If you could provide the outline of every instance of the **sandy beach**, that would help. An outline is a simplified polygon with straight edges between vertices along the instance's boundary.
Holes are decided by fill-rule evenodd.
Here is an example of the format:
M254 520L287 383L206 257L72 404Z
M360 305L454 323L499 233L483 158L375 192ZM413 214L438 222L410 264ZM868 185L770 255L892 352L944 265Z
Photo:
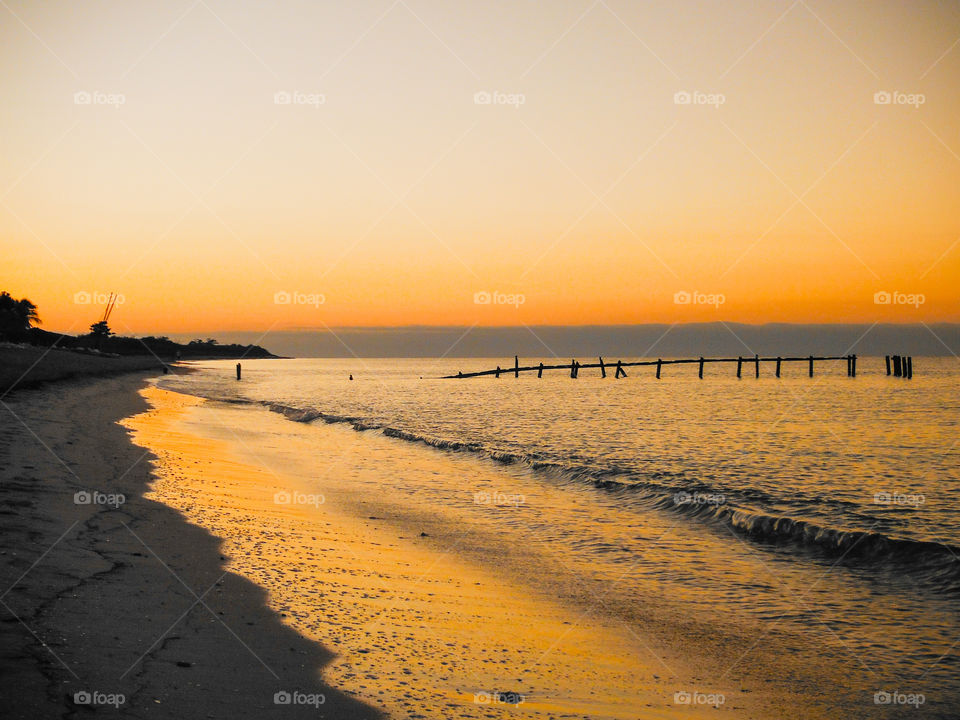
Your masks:
M266 591L227 569L221 541L170 507L143 497L151 480L151 455L130 443L128 432L116 422L147 409L137 392L145 380L138 374L109 379L79 380L16 393L4 398L4 431L0 437L2 511L4 515L2 542L2 682L0 712L6 718L72 717L78 712L111 710L118 705L122 717L219 718L262 717L275 710L274 694L297 692L305 704L282 706L285 714L293 717L376 718L379 712L321 683L317 671L333 659L326 649L301 637L267 606Z

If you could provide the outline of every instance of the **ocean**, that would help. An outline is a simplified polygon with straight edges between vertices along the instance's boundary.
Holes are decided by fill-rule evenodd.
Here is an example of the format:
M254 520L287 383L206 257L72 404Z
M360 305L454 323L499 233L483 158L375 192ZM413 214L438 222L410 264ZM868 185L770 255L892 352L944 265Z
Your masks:
M652 367L630 368L627 379L584 369L575 381L565 372L442 380L443 375L491 368L491 359L308 359L243 361L243 381L235 380L233 361L192 362L193 373L163 378L159 387L208 399L246 454L268 467L298 473L333 502L339 492L356 507L451 542L441 550L562 603L600 616L638 638L669 676L674 655L692 663L705 690L749 693L751 684L774 684L790 702L843 718L918 710L926 716L952 717L960 706L960 605L960 538L958 441L960 369L954 359L915 358L913 380L885 376L882 358L860 358L857 378L847 378L845 363L823 363L811 379L804 364L786 365L779 380L765 366L757 380L751 370L740 380L729 365L708 365L701 381L694 366L667 366L658 381ZM324 450L343 431L380 439L345 455ZM378 471L355 473L361 457Z

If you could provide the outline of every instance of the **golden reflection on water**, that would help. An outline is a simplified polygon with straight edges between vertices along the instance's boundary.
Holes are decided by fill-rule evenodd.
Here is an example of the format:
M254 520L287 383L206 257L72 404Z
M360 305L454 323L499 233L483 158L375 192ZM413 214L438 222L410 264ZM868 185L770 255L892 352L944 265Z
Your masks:
M230 568L269 589L271 606L299 631L340 655L323 674L331 684L386 707L396 717L487 717L502 710L506 698L495 693L517 693L523 701L511 710L530 717L588 714L592 717L634 718L646 704L671 704L676 682L637 641L608 622L539 598L520 586L436 548L427 539L384 522L337 513L336 504L274 472L265 464L239 461L226 442L192 433L215 414L196 399L151 388L143 394L164 412L151 411L126 421L137 441L159 455L158 477L150 496L183 511L189 519L223 538Z

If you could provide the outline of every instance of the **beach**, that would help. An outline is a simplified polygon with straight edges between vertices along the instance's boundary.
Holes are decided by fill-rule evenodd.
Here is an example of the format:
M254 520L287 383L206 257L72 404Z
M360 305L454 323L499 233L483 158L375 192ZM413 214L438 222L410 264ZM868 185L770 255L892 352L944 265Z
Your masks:
M0 397L13 390L37 386L43 383L77 378L101 376L113 376L127 372L135 372L147 370L161 370L164 365L162 360L152 355L117 357L52 348L2 343L0 347Z
M4 568L3 716L15 718L58 717L81 708L118 707L122 716L241 718L282 711L282 716L348 718L404 717L485 717L508 710L532 717L675 717L676 657L669 666L614 623L534 592L430 544L430 533L398 529L378 515L363 517L323 501L323 513L294 475L278 476L225 441L244 428L223 428L223 408L211 411L201 399L157 389L140 373L56 383L8 396L3 444ZM362 438L344 429L340 442ZM337 655L319 641L336 643Z
M2 682L0 714L9 718L54 718L88 710L106 711L118 706L122 717L197 718L261 717L275 708L274 693L296 691L313 704L288 705L283 712L293 717L377 718L380 713L321 683L316 672L331 660L331 653L297 634L267 605L265 590L227 570L219 539L188 521L176 510L143 497L151 478L151 455L130 443L127 431L116 421L143 411L147 405L137 392L144 382L142 373L115 378L77 380L19 392L4 399L2 445L3 569Z
M876 662L905 659L908 647L933 670L953 627L946 595L908 605L909 589L875 576L837 556L821 558L738 538L736 534L631 491L458 443L398 428L377 422L249 399L279 393L276 377L304 394L308 374L346 405L377 395L391 407L407 386L430 402L468 403L447 384L425 385L392 360L377 380L341 381L340 364L328 361L261 361L246 363L243 384L231 378L232 362L196 363L190 373L164 376L140 373L53 383L4 398L3 470L4 640L4 717L58 717L84 706L118 706L123 717L487 718L492 717L633 719L675 717L777 718L794 711L805 717L896 717L901 708L878 706L873 693L901 687L923 690L926 716L947 717L954 687L939 680L893 686ZM531 402L523 393L575 392L583 399L601 392L598 379L574 384L469 386L479 399L493 394L500 407ZM639 380L616 392L654 392ZM428 422L457 419L453 404ZM656 463L666 468L669 456L661 445Z

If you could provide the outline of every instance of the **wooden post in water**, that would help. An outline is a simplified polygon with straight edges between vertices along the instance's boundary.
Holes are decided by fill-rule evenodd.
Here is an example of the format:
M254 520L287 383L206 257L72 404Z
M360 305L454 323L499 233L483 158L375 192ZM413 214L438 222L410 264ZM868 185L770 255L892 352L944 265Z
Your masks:
M738 356L737 365L737 375L738 379L741 378L742 362L742 357Z
M543 362L540 362L539 365L537 378L542 378L542 375L544 367Z
M657 364L656 377L659 380L661 377L662 359L658 358Z
M703 379L704 362L704 358L701 356L699 359L699 366L698 375L699 379Z
M498 378L500 377L501 369L499 365L496 368L495 373L495 377Z
M889 355L885 355L886 372L887 376L891 376L891 359Z
M236 378L238 381L241 380L241 363L238 362L236 366Z
M857 369L856 367L857 363L857 355L853 353L851 360L851 373L852 377L856 377L856 373Z
M814 370L814 360L813 355L809 356L809 377L813 378Z
M912 356L908 356L906 359L907 363L907 379L912 379L913 374L912 369Z
M893 359L893 377L901 377L901 365L900 356L894 354Z
M519 378L519 363L518 356L515 355L515 359L514 374L515 378Z
M755 354L755 377L759 379L760 369L760 365L759 356Z
M622 361L618 360L617 367L615 375L615 378L620 378L621 376L626 377L627 375L626 371L622 367Z
M601 377L604 378L606 377L606 371L604 363L602 356L600 356L599 359L600 366L601 372Z
M571 363L571 378L575 380L578 376L578 366L577 362L574 358Z
M776 377L779 378L781 377L781 366L782 360L779 356L776 361Z

